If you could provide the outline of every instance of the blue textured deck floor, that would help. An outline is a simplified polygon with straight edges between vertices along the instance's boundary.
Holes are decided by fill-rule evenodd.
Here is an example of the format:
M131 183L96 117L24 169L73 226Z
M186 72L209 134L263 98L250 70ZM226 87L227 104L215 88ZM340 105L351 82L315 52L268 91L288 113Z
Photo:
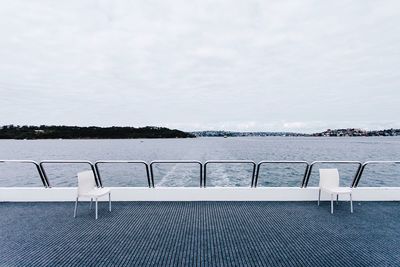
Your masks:
M350 215L348 203L343 202L336 206L335 214L329 214L329 204L324 202L320 208L313 202L113 202L113 212L106 211L106 203L100 203L99 217L97 221L89 210L88 203L81 203L76 220L72 216L74 203L0 203L0 266L201 266L400 266L400 202L369 202L355 203L355 213Z

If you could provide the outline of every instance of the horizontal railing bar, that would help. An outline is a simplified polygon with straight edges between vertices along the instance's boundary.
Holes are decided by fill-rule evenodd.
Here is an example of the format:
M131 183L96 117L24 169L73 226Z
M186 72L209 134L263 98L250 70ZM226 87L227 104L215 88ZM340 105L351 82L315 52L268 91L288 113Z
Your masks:
M43 160L39 162L42 163L62 163L60 164L65 163L67 164L72 163L83 163L94 164L90 161L86 160Z
M330 163L345 164L362 164L362 162L358 161L314 161L309 165L314 165L318 163L325 163L329 164Z
M95 162L95 164L98 163L140 163L147 164L147 162L142 160L99 160Z
M208 160L203 164L216 163L252 163L256 164L257 163L251 160Z
M40 161L39 165L42 171L45 178L48 182L48 187L51 187L51 183L50 185L49 180L44 167L44 164L86 164L90 165L92 171L95 178L96 185L99 187L102 187L102 185L101 181L97 176L95 169L95 168L92 162L85 160L43 160L41 161Z
M311 175L312 169L315 164L357 164L358 166L356 173L353 179L352 186L354 182L354 181L358 176L359 173L362 166L362 162L358 161L313 161L309 166L307 176L306 174L304 181L303 179L302 187L307 187Z
M207 168L207 165L210 164L252 164L253 166L253 168L251 180L250 187L252 187L254 182L256 168L257 164L254 161L250 160L209 160L204 163L204 172L203 183L203 187L206 187Z
M299 163L299 164L301 163L310 164L306 161L293 161L281 160L271 161L265 160L260 161L258 164L263 163L284 163L282 164L287 163Z
M364 162L365 165L370 164L382 164L386 163L390 164L394 163L392 164L400 164L400 161L368 161Z
M0 163L8 163L6 162L14 163L12 162L17 163L32 163L37 164L39 163L33 160L0 160Z
M122 163L133 164L144 164L145 166L147 179L148 183L148 187L151 188L151 183L149 171L149 166L147 162L140 160L99 160L94 163L95 169L96 170L98 179L101 180L100 169L99 171L98 165L101 164L111 164L115 163L120 164L118 163L124 164Z
M49 187L49 184L47 178L43 173L39 163L33 160L0 160L0 163L27 163L34 164L38 172L42 182L45 188Z
M257 168L255 177L254 182L252 185L252 187L257 187L260 169L262 164L304 164L306 165L305 172L304 172L302 184L299 186L302 187L303 182L308 172L309 164L307 161L289 161L285 160L277 161L272 161L262 160L264 161L260 161L257 165Z
M155 186L154 180L154 176L153 165L156 164L199 164L200 168L200 187L202 187L203 179L203 166L202 162L195 160L154 160L149 164L150 168L150 173L152 185L153 189Z
M155 161L151 161L150 164L165 163L172 163L170 164L177 163L197 163L202 164L202 162L197 160L153 160Z

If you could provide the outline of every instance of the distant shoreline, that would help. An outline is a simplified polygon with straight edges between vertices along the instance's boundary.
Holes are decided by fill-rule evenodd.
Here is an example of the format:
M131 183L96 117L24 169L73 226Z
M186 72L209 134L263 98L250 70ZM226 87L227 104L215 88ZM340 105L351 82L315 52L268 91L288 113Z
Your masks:
M87 127L73 126L22 126L6 125L0 127L0 139L15 140L55 140L59 139L72 140L91 140L106 139L110 140L117 139L167 139L184 138L207 137L300 137L379 137L400 136L400 129L390 129L369 131L355 128L339 129L329 129L325 131L311 134L290 132L264 132L260 131L254 132L214 131L201 131L187 132L175 129L171 129L163 127L148 126L139 128L131 127L103 127L91 126Z
M234 136L230 137L216 136L203 136L188 139L210 139L216 138L215 139L249 138L260 138L258 139L267 138L281 138L294 139L298 138L313 139L341 139L364 138L366 139L371 138L395 138L400 136L314 136L311 135L307 136ZM143 140L141 141L148 140L162 140L187 139L189 138L54 138L38 139L40 138L32 139L15 139L10 138L6 139L1 137L0 141L48 141L83 141L114 140L116 141L121 140Z

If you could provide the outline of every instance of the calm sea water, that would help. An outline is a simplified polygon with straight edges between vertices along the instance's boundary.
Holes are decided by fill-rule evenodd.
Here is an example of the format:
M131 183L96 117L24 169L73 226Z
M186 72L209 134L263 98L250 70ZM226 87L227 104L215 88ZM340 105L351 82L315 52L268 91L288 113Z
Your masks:
M235 159L259 161L264 160L304 160L310 162L317 160L353 160L357 161L378 160L400 160L400 137L351 137L334 138L292 137L242 137L238 138L158 139L108 140L0 140L0 159L30 159L38 161L48 159L80 159L93 161L100 160L143 160L149 162L153 160L198 160L203 162L207 160ZM100 166L104 186L146 186L147 182L145 169L142 165L126 164L108 164ZM155 180L156 186L199 186L199 171L197 165L189 164L181 165L177 164L155 165ZM251 178L251 166L244 164L230 164L224 165L214 164L208 166L207 177L207 186L249 186ZM303 165L266 165L261 168L259 182L259 186L299 186L303 177L304 169ZM0 165L0 186L40 186L41 182L34 167L27 164L4 163ZM372 165L366 169L359 186L400 186L400 164L387 165ZM89 168L85 165L73 164L69 165L55 164L45 166L52 186L77 186L76 173ZM335 165L340 171L342 185L350 185L357 166L350 165ZM309 185L316 185L318 180L318 166L313 171ZM322 165L327 168L333 165Z

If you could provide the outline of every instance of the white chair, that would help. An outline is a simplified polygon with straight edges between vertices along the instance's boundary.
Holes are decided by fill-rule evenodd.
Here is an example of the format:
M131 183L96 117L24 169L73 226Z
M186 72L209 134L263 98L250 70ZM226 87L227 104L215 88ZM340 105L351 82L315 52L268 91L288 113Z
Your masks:
M349 194L350 199L350 203L351 213L353 213L352 193L352 189L348 187L340 187L339 184L339 173L337 169L320 169L319 171L320 175L318 205L318 207L320 203L321 191L325 191L331 195L331 213L333 213L333 199L334 195L336 195L336 199L338 204L340 194Z
M86 171L78 173L78 182L77 195L75 204L74 215L75 219L77 212L78 201L80 197L90 197L91 201L90 202L90 209L91 209L93 198L95 198L95 218L98 219L98 198L108 194L109 198L109 210L111 213L111 193L110 189L106 188L97 188L94 175L92 171Z

